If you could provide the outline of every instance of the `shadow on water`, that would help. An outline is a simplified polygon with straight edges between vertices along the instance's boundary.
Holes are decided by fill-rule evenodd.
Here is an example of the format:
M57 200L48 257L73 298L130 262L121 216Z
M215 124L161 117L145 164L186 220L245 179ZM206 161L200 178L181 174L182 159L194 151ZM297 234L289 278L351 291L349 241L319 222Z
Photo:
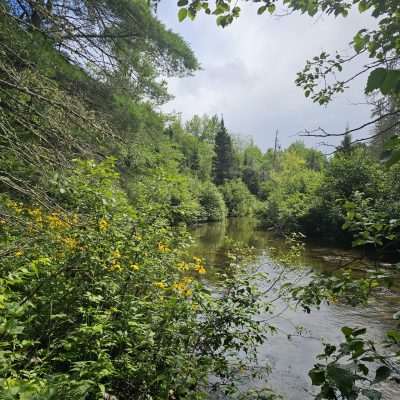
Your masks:
M367 306L353 307L343 304L324 306L310 314L289 308L282 313L278 310L274 323L280 333L273 336L259 349L259 360L261 364L269 363L272 371L268 378L267 384L288 400L313 400L315 391L307 374L315 362L315 356L322 351L322 342L339 343L343 338L340 331L341 326L360 327L367 327L369 338L379 341L385 337L386 331L394 327L393 314L399 310L400 300L398 293L388 292L372 298ZM285 252L287 245L284 240L276 238L270 233L257 228L256 221L245 218L236 218L220 223L207 224L196 227L192 232L194 243L191 250L193 254L204 258L209 271L208 279L213 280L215 272L221 272L229 262L228 249L231 242L239 242L246 246L254 247L258 263L264 271L272 273L276 264L271 254L278 252ZM350 260L359 256L356 252L313 243L307 244L302 262L310 271L330 272ZM400 400L399 386L393 384L382 387L384 400ZM296 337L296 332L300 327L302 335ZM259 382L253 382L251 386L257 386Z

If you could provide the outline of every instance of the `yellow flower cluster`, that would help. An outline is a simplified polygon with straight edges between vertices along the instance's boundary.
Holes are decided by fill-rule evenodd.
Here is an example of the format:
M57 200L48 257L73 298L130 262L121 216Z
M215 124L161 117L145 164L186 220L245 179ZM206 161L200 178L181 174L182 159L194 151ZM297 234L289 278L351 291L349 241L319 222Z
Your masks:
M158 250L161 252L169 252L170 250L167 245L160 243L158 245Z
M180 271L184 272L189 270L189 265L187 263L183 262L179 262L177 265L177 267Z
M117 249L113 251L111 255L112 255L112 257L117 259L120 258L121 258L121 254L119 250Z
M140 268L138 264L132 264L131 266L130 264L130 269L136 272L140 270Z
M15 256L17 257L21 257L23 254L24 253L20 250L19 250L15 252Z
M195 263L194 269L197 273L201 274L205 274L207 272L203 264L203 262L201 258L197 257L193 257L193 259Z
M154 285L155 286L158 288L162 289L166 289L167 287L167 286L164 282L160 281L161 282L155 282Z
M38 208L33 208L35 209L30 209L28 210L28 214L34 219L37 224L41 224L43 222L42 211L42 210Z
M109 226L109 222L105 219L104 218L100 219L98 224L99 226L100 231L103 232L107 230Z
M78 243L76 239L69 237L67 237L63 239L63 243L65 244L68 249L72 250L76 248L78 244Z
M6 203L6 206L14 210L17 215L22 213L23 209L23 203L18 203L14 201L10 200L9 199Z
M176 291L185 296L190 296L192 293L192 289L191 291L190 285L193 279L189 277L185 277L181 280L173 284L173 287Z
M118 261L116 260L112 260L111 262L111 266L109 268L110 271L115 272L120 272L122 271L122 267Z
M121 259L121 254L119 250L117 249L111 253L112 258L111 265L109 269L111 271L120 272L122 271L122 267L119 262L120 257Z
M56 229L64 229L68 227L69 225L64 219L60 218L59 214L55 213L52 213L46 217L48 223L51 228Z

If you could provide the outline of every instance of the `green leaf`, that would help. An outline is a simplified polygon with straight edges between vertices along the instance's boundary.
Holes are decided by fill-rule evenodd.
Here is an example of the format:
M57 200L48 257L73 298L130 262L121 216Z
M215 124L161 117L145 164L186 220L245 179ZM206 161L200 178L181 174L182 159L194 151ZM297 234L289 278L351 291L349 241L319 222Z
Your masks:
M257 11L257 14L260 15L264 13L267 9L267 7L268 6L264 5L260 7L259 7Z
M369 5L368 4L365 0L361 0L358 5L358 8L360 13L364 12L369 9Z
M370 93L374 90L376 89L380 89L386 77L387 70L383 68L377 68L370 73L368 77L367 85L366 86L365 93Z
M353 333L353 329L349 327L342 327L341 330L343 334L347 337L351 335Z
M398 92L398 86L400 82L400 71L398 70L388 70L387 72L386 70L386 75L384 80L380 87L382 94L386 95L391 93L395 93Z
M373 383L378 383L387 379L391 374L391 370L389 367L382 365L384 366L380 366L376 371L376 375Z
M272 14L275 12L276 8L275 3L274 5L273 3L269 5L268 7L268 11L271 15Z
M179 22L181 22L186 18L188 14L188 10L185 8L181 8L178 13L178 18Z
M179 0L177 4L179 7L186 6L188 4L188 0Z
M364 44L364 40L360 33L359 32L354 36L353 41L353 43L355 51L358 53L363 49L365 42Z
M344 368L333 365L329 365L327 369L328 376L334 381L337 387L343 396L345 399L352 394L354 382L354 375L348 370Z
M312 385L317 386L321 386L325 381L325 371L321 369L317 368L313 368L315 369L310 370L308 375L311 379L312 383Z

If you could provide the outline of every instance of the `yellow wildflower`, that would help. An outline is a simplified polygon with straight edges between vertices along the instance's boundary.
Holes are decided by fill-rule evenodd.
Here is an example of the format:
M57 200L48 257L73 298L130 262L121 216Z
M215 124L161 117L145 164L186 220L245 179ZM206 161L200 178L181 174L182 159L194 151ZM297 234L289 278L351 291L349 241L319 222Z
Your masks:
M195 270L197 272L200 274L205 274L207 272L204 266L199 264L200 265L196 265Z
M188 264L184 262L179 262L177 265L178 269L183 272L188 270L189 268Z
M71 249L75 249L77 247L78 243L76 239L69 237L67 237L63 239L63 241L67 248Z
M188 286L191 284L192 280L192 278L188 277L184 277L183 279L173 284L173 288L181 294L185 296L190 296L192 293L192 291L190 287Z
M121 272L122 270L122 268L120 264L114 260L113 259L111 267L109 269L110 271L117 272Z
M167 245L160 243L158 245L158 250L162 252L166 252L170 251L170 250Z
M121 255L118 249L114 250L112 253L112 257L116 259L120 258L121 256Z
M109 223L106 219L102 218L101 220L100 218L99 224L98 222L100 231L104 232L105 231L107 230L109 226Z
M57 213L53 213L47 216L47 220L49 224L50 227L56 229L62 229L68 227L68 224L63 220L59 217Z
M37 223L41 223L42 221L42 211L38 208L34 208L36 209L30 209L28 212L30 216L32 216Z
M130 268L134 271L139 271L140 268L139 265L135 264L131 264L133 265L130 265Z
M23 210L23 205L22 203L18 203L14 201L10 200L6 202L6 205L11 208L17 213L15 214L20 214Z
M155 286L161 289L163 289L167 288L167 286L164 282L160 281L161 282L155 282L154 285Z
M19 250L20 251L15 252L15 256L18 257L19 257L23 255L23 252Z
M200 264L202 261L202 259L198 257L194 256L193 259L194 260L196 264Z

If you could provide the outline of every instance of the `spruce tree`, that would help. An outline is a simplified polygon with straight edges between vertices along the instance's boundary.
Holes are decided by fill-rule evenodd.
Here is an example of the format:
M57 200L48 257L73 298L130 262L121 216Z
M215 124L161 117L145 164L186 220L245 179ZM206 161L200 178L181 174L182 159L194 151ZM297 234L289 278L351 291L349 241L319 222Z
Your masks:
M230 136L225 127L223 119L221 119L220 127L215 137L215 146L214 144L215 155L213 161L213 176L215 184L219 185L224 183L224 182L233 178L234 172L234 158L232 141Z
M338 148L338 150L346 154L349 154L353 148L352 137L349 131L350 131L350 129L348 125L346 127L346 132Z

